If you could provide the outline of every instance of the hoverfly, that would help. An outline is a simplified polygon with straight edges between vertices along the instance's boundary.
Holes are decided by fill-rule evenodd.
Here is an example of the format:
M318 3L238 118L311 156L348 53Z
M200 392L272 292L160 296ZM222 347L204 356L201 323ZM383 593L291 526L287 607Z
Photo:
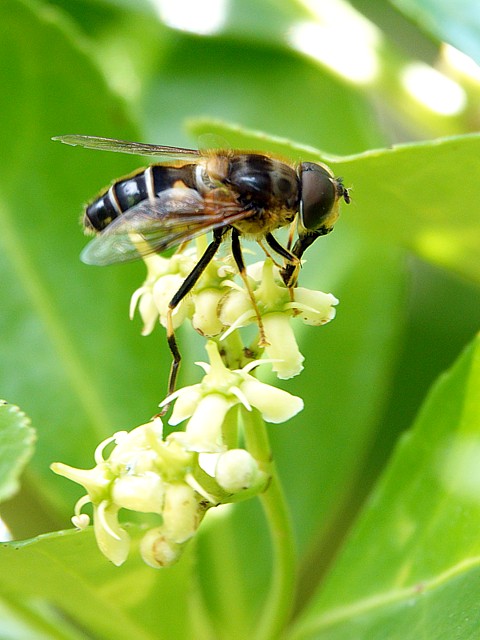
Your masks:
M167 318L167 339L173 358L169 381L169 394L173 392L181 356L174 336L172 318L173 310L191 290L228 234L231 238L232 255L256 310L256 303L247 278L240 243L240 236L257 241L266 252L263 241L284 260L281 276L290 291L296 286L301 256L315 239L330 232L338 217L340 200L350 203L349 193L341 178L336 178L327 166L319 163L306 162L293 166L279 159L263 154L229 150L217 150L203 153L197 150L132 142L93 136L67 135L52 139L74 146L162 158L167 162L154 164L115 181L86 207L83 220L86 231L97 235L82 252L82 259L86 264L103 265L134 260L150 253L162 252L212 230L214 238L170 302ZM292 223L288 247L284 246L277 241L272 232ZM266 343L261 319L257 310L261 345ZM292 248L295 225L298 237ZM143 239L141 243L133 241L131 237Z

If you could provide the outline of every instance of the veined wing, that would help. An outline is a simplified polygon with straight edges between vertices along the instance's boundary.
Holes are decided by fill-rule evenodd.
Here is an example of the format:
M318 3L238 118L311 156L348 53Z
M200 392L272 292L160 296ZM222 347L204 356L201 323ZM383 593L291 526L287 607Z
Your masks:
M82 261L86 263L101 266L122 262L132 261L153 253L159 253L220 227L224 227L252 215L253 211L247 211L235 201L229 201L209 199L207 203L194 189L172 188L161 193L159 197L149 200L145 200L128 210L113 221L85 247L81 255Z
M198 150L179 147L175 147L133 142L94 136L78 135L53 136L52 140L57 141L73 146L80 146L85 148L132 154L143 156L152 156L161 158L198 160L202 155Z

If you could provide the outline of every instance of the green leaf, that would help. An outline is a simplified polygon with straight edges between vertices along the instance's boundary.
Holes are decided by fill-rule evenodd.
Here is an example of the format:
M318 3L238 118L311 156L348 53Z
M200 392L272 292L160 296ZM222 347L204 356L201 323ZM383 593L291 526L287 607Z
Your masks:
M480 197L480 185L474 178L475 168L479 166L480 135L472 134L458 137L445 138L414 144L399 145L387 150L373 151L336 162L332 159L326 159L336 173L345 176L346 184L353 187L354 210L349 220L360 231L366 232L380 241L399 244L416 253L423 258L480 282L480 270L478 258L480 251L480 220L473 205Z
M138 551L134 551L131 558L119 569L107 561L100 553L96 545L92 528L82 532L68 531L40 536L36 539L18 543L4 543L0 551L0 569L2 576L0 592L15 609L21 603L26 608L31 608L29 619L32 634L50 623L52 627L60 627L66 635L82 630L90 637L146 640L193 637L189 618L184 614L192 595L187 586L192 565L186 556L180 564L164 571L154 571L140 560ZM40 601L48 605L39 609L34 603ZM131 528L130 533L139 533Z
M458 0L454 2L450 0L391 0L397 7L418 23L420 27L432 34L440 40L447 42L474 59L478 64L480 61L480 14L478 2L474 0Z
M378 420L386 401L404 321L405 276L401 256L395 252L373 248L372 244L348 238L343 232L312 249L302 273L302 285L333 292L340 299L335 320L325 327L311 328L297 322L295 329L305 358L305 373L283 385L291 392L305 398L305 409L284 429L270 429L275 453L292 510L301 551L315 546L315 554L321 553L322 546L331 544L330 536L338 536L338 526L348 527L348 519L354 516L348 500L359 499L358 493L365 458L379 425ZM342 512L342 524L336 523L336 534L330 528ZM301 463L309 458L315 452L307 466ZM379 259L384 266L378 270Z
M75 149L50 141L55 134L85 133L137 138L123 101L112 93L73 27L51 8L18 0L6 0L0 7L0 56L9 63L0 65L0 82L10 96L0 103L2 150L0 161L0 269L3 292L0 351L2 395L24 408L39 431L37 453L32 463L37 478L23 488L32 495L28 536L40 531L35 524L35 511L55 506L69 510L77 490L50 473L49 464L57 459L79 466L89 466L95 446L117 428L131 428L152 416L162 395L169 361L163 339L141 339L138 326L128 320L129 297L144 279L143 265L114 269L94 269L81 264L78 256L85 243L78 221L82 205L115 176L120 176L135 167L135 159L112 154Z
M443 375L433 388L412 430L401 441L380 484L372 496L324 588L312 604L295 638L326 638L333 640L344 638L417 638L422 631L435 638L467 638L480 623L477 598L462 598L461 593L475 593L479 586L480 524L480 338L477 338L447 374Z
M219 36L203 39L179 33L168 52L163 51L159 57L153 78L147 85L142 102L143 111L148 127L146 134L149 139L169 144L179 144L176 131L179 121L205 114L211 119L218 118L240 123L245 127L266 131L308 144L316 144L335 153L353 153L384 144L384 137L375 119L370 117L370 109L364 91L343 81L313 61L286 47L280 42L252 42ZM227 138L229 143L235 147L235 141ZM176 137L172 140L172 130Z
M12 497L18 491L20 475L33 454L35 439L35 432L30 425L30 420L18 407L10 405L4 401L0 401L0 502Z
M142 265L94 269L80 264L77 256L84 245L77 219L82 205L107 183L138 166L134 158L67 147L49 141L52 135L79 133L182 144L178 129L184 116L222 117L284 136L275 140L220 125L218 130L233 146L275 151L294 160L325 158L352 189L351 207L343 207L336 233L309 249L301 283L330 290L341 299L336 321L327 327L297 331L307 358L305 374L284 386L305 398L306 410L295 423L271 428L274 451L293 510L297 539L304 558L300 597L303 605L323 576L318 570L309 584L308 564L325 571L384 460L371 469L369 451L388 403L405 313L405 271L399 245L477 279L478 227L474 217L478 148L473 137L384 150L356 156L321 156L316 148L293 145L286 137L345 154L383 144L383 135L364 88L347 86L315 63L285 47L285 31L299 14L294 3L235 2L233 16L220 36L207 39L168 30L153 19L144 30L145 15L119 11L86 2L74 6L89 42L51 7L29 1L5 0L0 9L0 54L9 64L0 65L0 81L9 90L0 104L1 155L0 160L0 276L5 292L0 321L1 393L24 407L39 428L39 444L26 490L31 500L17 510L29 537L40 530L38 512L48 511L65 526L78 491L47 469L54 459L82 467L91 466L94 448L103 437L149 419L163 395L170 360L162 330L147 339L139 336L139 321L128 324L128 299L145 277ZM1 549L0 570L6 577L1 596L34 629L49 627L45 637L82 637L81 627L91 637L193 637L187 618L201 619L201 600L186 600L193 581L188 555L173 571L157 572L141 564L134 552L125 566L115 569L102 558L89 531L54 535ZM268 587L270 546L258 506L254 502L236 507L231 518L203 523L196 576L219 635L249 634ZM451 329L444 340L457 345L465 311L448 300L439 308L433 289L421 279L418 291L433 304L423 330L429 332L432 323ZM178 333L185 359L182 372L190 384L201 376L187 360L204 360L203 344ZM131 111L144 114L142 137L130 120L128 106L110 88L129 85L128 97L142 96ZM462 589L463 604L468 607L468 569L454 585L448 566L433 579ZM429 377L413 352L404 360L423 389ZM410 397L399 398L397 406L410 415L414 409ZM433 353L424 358L438 363L438 343L431 342ZM423 595L442 591L427 580ZM106 82L94 61L111 70ZM394 77L389 59L382 77ZM195 627L195 637L208 637L208 631ZM377 543L376 531L370 532L371 544ZM329 611L339 612L337 600Z
M474 178L475 168L479 168L480 146L480 133L394 146L390 149L380 149L342 158L306 147L294 145L288 141L224 123L202 119L190 124L197 134L207 131L233 139L235 143L247 148L262 148L291 158L298 161L299 157L327 162L336 175L342 176L347 187L351 189L352 206L344 209L344 220L356 230L383 243L398 244L416 253L423 258L480 282L480 219L473 203L480 201L480 183Z

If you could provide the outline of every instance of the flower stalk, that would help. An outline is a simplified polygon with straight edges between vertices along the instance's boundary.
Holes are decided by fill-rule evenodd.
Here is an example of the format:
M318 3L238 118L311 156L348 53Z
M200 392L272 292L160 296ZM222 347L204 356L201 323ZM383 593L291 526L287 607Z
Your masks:
M279 637L282 630L288 622L292 609L296 584L296 554L292 524L288 507L271 451L266 427L260 413L256 411L243 416L246 445L251 454L259 461L260 468L268 474L271 480L268 489L259 496L268 525L272 542L273 554L273 569L269 593L264 606L261 618L256 628L255 640L273 640Z

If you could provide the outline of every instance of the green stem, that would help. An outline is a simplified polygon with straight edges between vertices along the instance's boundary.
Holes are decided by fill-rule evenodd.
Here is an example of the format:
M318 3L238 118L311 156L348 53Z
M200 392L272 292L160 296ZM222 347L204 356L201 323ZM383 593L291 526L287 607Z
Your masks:
M258 411L254 410L250 412L243 412L243 419L246 443L246 448L259 463L262 470L268 473L272 479L268 488L260 497L269 528L273 547L273 569L270 590L263 611L262 616L256 627L254 636L255 640L278 640L289 619L293 604L296 584L296 557L292 526L286 501L272 457L268 436L263 419Z
M220 353L222 353L224 364L230 369L240 369L247 363L248 359L245 357L243 343L240 336L239 331L235 331L224 339L220 340L220 339L215 340Z

